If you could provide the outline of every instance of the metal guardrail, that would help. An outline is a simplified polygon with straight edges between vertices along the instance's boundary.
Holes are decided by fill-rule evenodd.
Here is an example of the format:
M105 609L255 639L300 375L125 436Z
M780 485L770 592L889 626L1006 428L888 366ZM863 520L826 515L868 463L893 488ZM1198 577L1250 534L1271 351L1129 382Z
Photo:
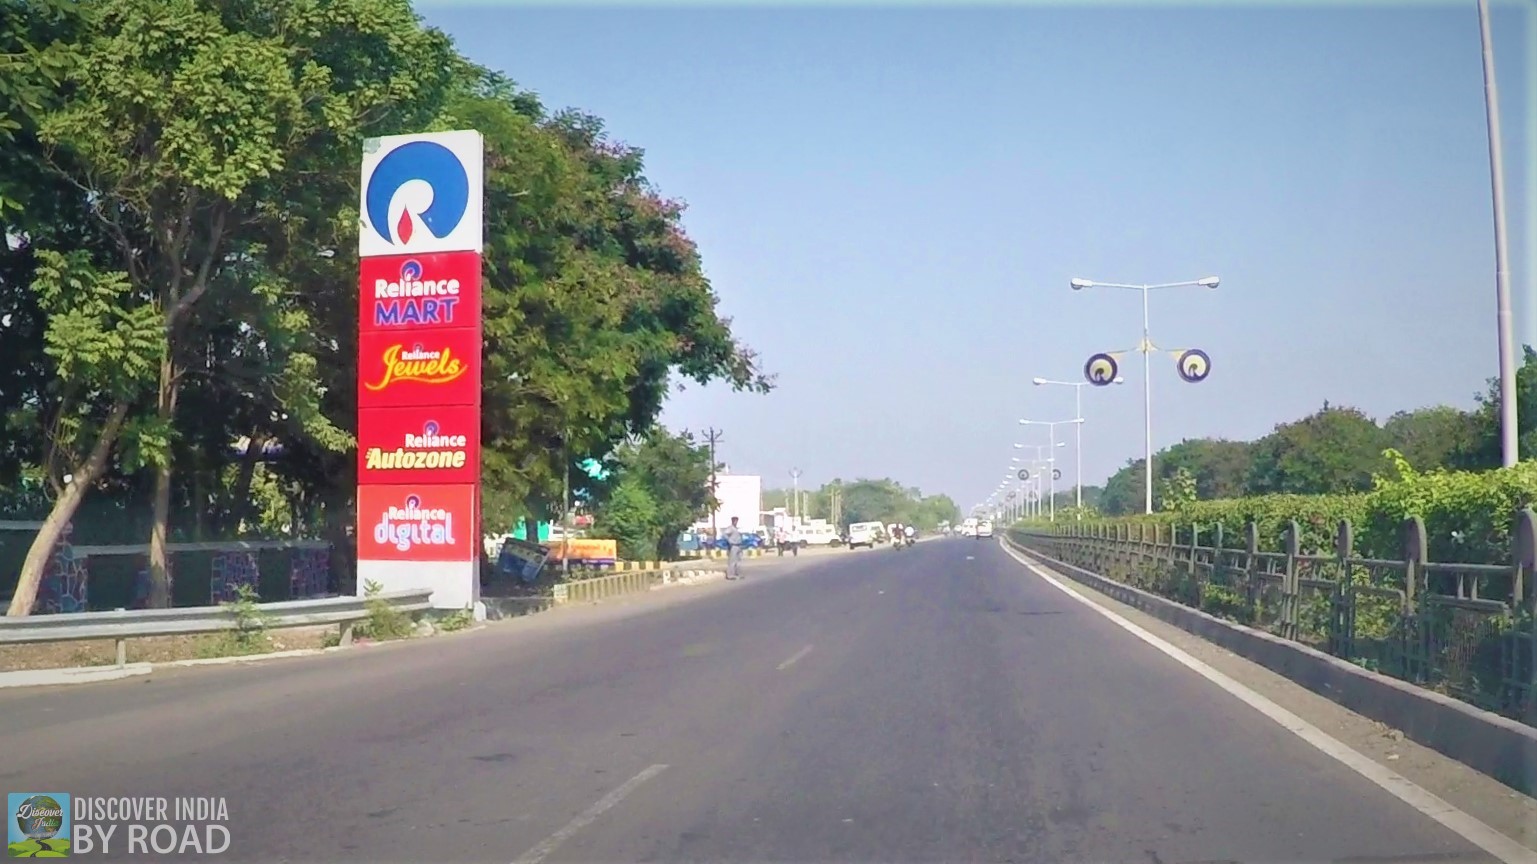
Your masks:
M612 597L649 591L653 585L661 582L665 571L659 570L621 571L613 575L556 584L553 590L554 600L557 605L569 603L596 602Z
M243 624L226 605L143 610L127 610L37 615L21 617L0 617L0 645L109 639L116 641L117 665L126 665L126 639L212 633L240 630ZM338 597L269 603L258 606L265 628L273 629L340 624L340 645L351 644L354 624L369 617L369 602L384 601L398 612L417 612L429 609L430 588L383 593L369 597Z

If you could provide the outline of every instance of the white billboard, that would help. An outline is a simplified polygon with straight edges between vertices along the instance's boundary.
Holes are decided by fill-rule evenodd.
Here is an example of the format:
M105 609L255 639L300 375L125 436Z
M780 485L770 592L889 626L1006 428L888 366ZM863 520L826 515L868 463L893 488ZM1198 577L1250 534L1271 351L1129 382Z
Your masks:
M738 527L745 531L756 531L760 526L762 477L754 475L739 475L717 474L715 496L720 505L715 514L715 524L722 530L729 525L731 517L739 517ZM713 520L707 515L697 527L710 528Z

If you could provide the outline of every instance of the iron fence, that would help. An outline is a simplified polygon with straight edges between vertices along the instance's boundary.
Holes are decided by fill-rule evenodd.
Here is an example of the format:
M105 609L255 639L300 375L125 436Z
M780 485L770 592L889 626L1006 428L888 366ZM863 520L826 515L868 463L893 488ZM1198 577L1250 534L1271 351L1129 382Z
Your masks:
M1260 549L1258 526L1249 522L1242 538L1225 537L1220 527L1121 524L1012 529L1011 538L1027 549L1169 599L1307 645L1375 671L1420 685L1537 727L1537 618L1534 614L1533 557L1537 544L1537 518L1529 508L1517 514L1509 564L1465 564L1426 561L1425 523L1417 517L1404 520L1401 560L1356 557L1350 522L1340 522L1331 554L1304 554L1299 547L1300 527L1291 522L1279 551Z

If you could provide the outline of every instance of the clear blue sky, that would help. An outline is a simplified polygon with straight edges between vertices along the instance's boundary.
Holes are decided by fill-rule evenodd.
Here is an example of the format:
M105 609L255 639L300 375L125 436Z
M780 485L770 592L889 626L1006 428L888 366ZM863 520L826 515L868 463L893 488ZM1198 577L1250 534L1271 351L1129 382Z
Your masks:
M1168 355L1153 358L1155 447L1202 435L1253 439L1330 401L1377 415L1443 402L1466 406L1496 371L1490 195L1477 15L1471 1L1441 7L1291 8L632 9L420 6L473 59L504 71L553 107L575 106L604 117L614 137L645 149L649 175L664 193L688 201L687 224L733 326L778 377L778 390L764 397L695 386L672 398L663 419L672 428L722 427L726 462L779 487L798 466L811 486L833 477L889 476L971 506L999 482L1016 441L1045 439L1016 420L1071 418L1072 390L1032 388L1033 375L1077 380L1090 353L1136 346L1141 310L1133 292L1070 292L1069 278L1158 283L1220 275L1220 290L1184 289L1153 297L1153 340L1163 348L1203 347L1213 358L1214 374L1200 386L1180 383ZM1537 341L1526 245L1531 55L1532 6L1495 5L1519 339ZM1099 482L1142 450L1140 357L1127 357L1127 386L1085 392L1085 481Z

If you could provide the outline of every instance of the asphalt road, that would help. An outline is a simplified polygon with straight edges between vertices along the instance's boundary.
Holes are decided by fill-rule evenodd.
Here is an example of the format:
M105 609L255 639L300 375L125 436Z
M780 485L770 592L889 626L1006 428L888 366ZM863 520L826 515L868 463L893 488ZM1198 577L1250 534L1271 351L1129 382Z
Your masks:
M223 796L229 804L231 847L211 860L424 862L905 861L1083 862L1486 861L1482 852L1015 564L992 542L950 538L900 552L887 548L752 563L747 581L669 590L636 602L555 612L448 638L235 668L200 668L77 688L0 692L0 788L91 795Z

